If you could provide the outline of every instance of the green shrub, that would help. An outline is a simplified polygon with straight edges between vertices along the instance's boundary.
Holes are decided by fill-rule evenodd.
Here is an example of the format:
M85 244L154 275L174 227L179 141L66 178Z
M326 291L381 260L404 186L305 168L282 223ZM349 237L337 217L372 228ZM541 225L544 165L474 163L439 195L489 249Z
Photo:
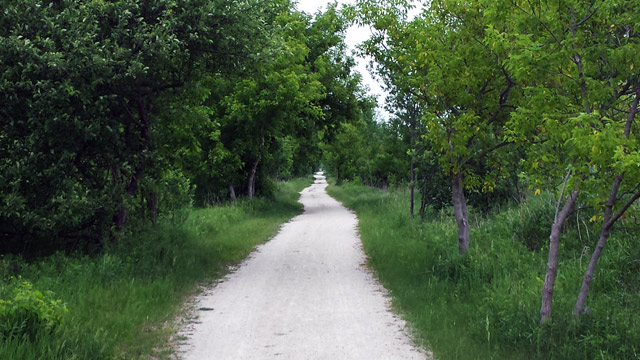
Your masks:
M278 188L278 184L271 178L266 176L258 178L258 183L257 185L258 191L261 196L273 198L276 193Z
M27 338L32 339L41 332L50 332L60 324L64 313L68 311L66 307L61 300L55 300L51 291L43 292L33 289L33 285L30 282L24 281L13 292L13 298L9 300L0 300L0 339L12 339Z

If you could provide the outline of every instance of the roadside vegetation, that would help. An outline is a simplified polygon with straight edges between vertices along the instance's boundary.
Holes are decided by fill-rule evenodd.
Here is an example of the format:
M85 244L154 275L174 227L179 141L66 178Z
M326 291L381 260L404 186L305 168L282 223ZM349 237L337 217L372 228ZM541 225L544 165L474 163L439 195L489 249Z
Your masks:
M548 228L553 220L555 200L551 194L532 195L523 203L498 206L486 214L474 208L470 211L472 243L466 255L460 255L455 244L457 231L451 207L438 211L428 207L423 217L411 217L407 210L409 194L406 188L384 190L348 183L340 186L331 185L327 190L346 206L355 210L359 220L359 230L370 264L392 296L393 304L411 324L419 341L434 351L435 359L637 359L640 355L640 300L637 275L640 270L640 248L637 244L640 227L632 221L625 222L611 238L611 250L602 256L601 270L594 282L587 315L574 319L571 313L588 259L589 250L597 240L597 229L581 211L567 223L561 239L562 248L553 317L545 327L539 327L540 292L543 285L548 244Z
M0 359L63 359L140 358L152 352L162 355L161 340L168 332L164 324L199 283L208 282L248 254L253 247L273 235L280 224L299 212L296 193L311 179L281 182L307 176L320 167L323 143L331 142L340 124L352 122L372 112L375 104L360 87L360 75L351 72L355 64L343 40L349 22L335 4L313 15L297 11L292 0L185 0L51 1L27 0L18 2L2 1L0 16L0 252Z
M637 116L640 111L640 0L495 1L491 0L364 0L341 8L335 3L312 15L297 11L292 0L186 0L51 1L5 1L0 18L0 218L0 349L10 358L94 358L146 353L162 327L160 322L199 279L193 274L214 273L243 256L297 210L275 196L277 182L305 176L323 166L340 186L331 191L361 215L361 230L374 267L439 357L513 357L534 353L540 358L639 358L639 269L640 129ZM389 119L375 113L376 101L366 94L343 37L351 24L367 27L372 36L358 46L358 52L373 59L370 68L384 86ZM237 240L254 227L266 231L244 245ZM120 310L108 316L101 312L103 307ZM408 16L413 6L421 7L415 17Z
M341 127L332 146L325 147L325 165L337 184L351 184L332 190L361 216L361 231L373 265L439 358L511 358L534 354L539 358L575 359L592 358L639 358L638 232L640 188L640 129L638 125L640 97L638 1L540 1L440 0L417 2L402 0L363 0L347 9L355 23L371 28L372 36L358 47L360 52L373 58L371 69L388 88L387 109L393 115L385 122L367 119ZM361 188L359 184L385 189L408 187L407 193Z
M139 359L151 354L155 359L170 354L166 341L175 333L171 321L181 310L181 306L187 297L195 294L200 286L208 284L225 274L229 266L245 258L256 246L272 237L284 222L301 212L302 206L297 200L302 189L312 183L311 177L280 183L273 197L239 201L235 203L208 208L183 210L178 217L160 219L156 228L141 228L97 256L67 255L61 253L29 262L18 256L5 255L0 260L0 316L0 359Z

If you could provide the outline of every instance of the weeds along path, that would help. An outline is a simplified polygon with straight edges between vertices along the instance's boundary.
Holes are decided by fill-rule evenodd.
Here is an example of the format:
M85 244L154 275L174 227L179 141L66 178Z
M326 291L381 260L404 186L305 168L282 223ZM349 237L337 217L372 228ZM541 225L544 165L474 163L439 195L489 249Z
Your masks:
M300 200L305 206L304 213L283 226L277 236L266 244L261 246L234 272L198 300L198 318L180 332L187 339L180 347L181 357L186 360L227 359L426 359L426 353L414 346L405 332L404 322L391 313L385 292L364 266L366 260L356 231L357 217L325 192L327 184L322 173L318 173L314 184L302 191Z

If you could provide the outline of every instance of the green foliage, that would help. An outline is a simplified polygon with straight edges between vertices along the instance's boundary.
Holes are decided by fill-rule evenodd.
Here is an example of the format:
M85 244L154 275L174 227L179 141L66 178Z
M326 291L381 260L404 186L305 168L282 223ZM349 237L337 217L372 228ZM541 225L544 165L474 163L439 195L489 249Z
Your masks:
M320 165L319 141L325 135L328 139L341 121L351 121L358 112L359 77L350 73L354 65L343 42L346 20L334 5L314 18L296 11L290 0L267 1L199 0L191 1L153 0L40 2L31 0L4 4L0 21L0 118L0 253L12 252L32 256L46 255L58 250L98 251L132 227L178 211L192 202L201 205L227 200L234 185L241 196L248 181L266 194L274 191L267 178L289 178L306 174Z
M343 40L347 22L334 5L325 12L316 14L314 18L289 10L281 12L270 21L268 28L271 36L262 43L257 56L253 57L238 71L216 74L209 79L211 91L205 102L219 122L199 136L199 142L202 146L201 161L192 166L195 177L197 204L208 203L226 199L229 194L228 189L231 184L237 194L250 196L251 186L259 193L269 192L267 177L282 179L305 175L318 168L321 158L320 140L332 139L341 122L352 122L359 113L359 76L350 74L355 62L346 53L346 47Z
M524 86L527 102L514 113L507 126L507 137L516 140L531 140L536 144L528 148L529 160L522 163L533 184L547 184L550 177L561 178L568 168L573 171L569 184L570 188L577 186L591 193L589 204L599 207L605 203L611 186L610 181L617 174L627 171L636 172L637 166L627 168L622 158L633 158L638 144L635 131L630 131L631 138L626 140L624 128L638 87L635 65L638 59L628 53L628 48L639 45L636 36L621 36L622 29L630 29L629 2L608 1L591 3L573 2L563 5L554 4L549 7L530 4L521 6L510 29L503 30L489 29L492 46L506 48L511 54L505 65ZM629 184L623 187L635 187L633 179Z
M548 327L539 328L540 292L543 282L545 262L538 252L527 248L527 241L533 241L536 246L548 240L548 214L554 212L555 202L552 194L544 193L531 197L522 204L506 207L485 217L471 211L472 234L477 240L471 246L466 256L461 256L449 244L456 235L455 226L446 212L428 212L424 219L409 217L406 208L408 193L403 189L386 191L350 184L329 187L329 192L358 213L360 234L371 265L392 296L393 304L411 323L419 337L438 359L581 359L585 358L628 359L637 358L640 350L640 323L636 314L640 309L640 290L637 286L637 256L640 251L637 241L636 225L626 222L627 229L612 237L611 251L603 255L603 264L594 281L595 290L589 306L589 314L576 321L571 314L575 294L580 284L587 259L582 250L595 240L585 234L598 229L592 222L581 225L582 241L578 240L576 225L568 225L561 243L567 247L562 253L556 288L555 312Z
M359 129L359 124L354 124L346 123L341 125L340 129L336 134L334 140L329 144L325 145L324 152L324 163L330 173L335 174L338 183L344 180L353 180L357 174L358 164L361 158L362 153L363 141L362 135Z
M261 2L205 1L162 1L70 1L42 3L37 1L4 4L0 35L0 63L3 69L0 82L2 129L0 140L0 191L6 201L0 202L2 252L45 253L61 248L101 246L115 225L122 231L128 213L127 204L145 201L145 192L153 191L142 186L144 175L148 178L147 185L159 182L176 152L193 146L193 136L185 135L194 118L202 118L205 114L178 116L163 116L164 104L174 102L175 97L186 94L185 88L198 87L201 75L239 65L266 34L257 25L289 4L268 4L258 7ZM167 128L180 129L175 133L179 147L156 146ZM187 102L193 113L203 101L200 94ZM239 15L255 5L251 19Z
M66 307L61 300L54 299L54 294L49 291L44 293L38 290L34 289L32 284L27 281L22 281L19 286L13 289L13 297L7 300L0 299L0 340L4 341L21 340L32 340L37 335L41 333L45 334L50 333L61 323L64 313L68 311Z
M515 84L500 62L507 57L504 52L490 49L483 44L485 21L482 15L483 7L480 2L434 1L421 15L410 21L406 21L406 12L393 6L406 6L405 2L390 1L382 5L376 2L361 2L358 6L357 22L372 26L375 30L372 38L361 45L362 52L373 57L378 64L376 70L395 93L402 95L412 94L422 110L422 121L425 127L421 140L437 157L441 170L445 175L463 173L465 188L490 191L497 179L504 175L498 167L484 166L485 171L481 172L475 168L491 161L497 149L506 145L503 140L503 126L514 103Z

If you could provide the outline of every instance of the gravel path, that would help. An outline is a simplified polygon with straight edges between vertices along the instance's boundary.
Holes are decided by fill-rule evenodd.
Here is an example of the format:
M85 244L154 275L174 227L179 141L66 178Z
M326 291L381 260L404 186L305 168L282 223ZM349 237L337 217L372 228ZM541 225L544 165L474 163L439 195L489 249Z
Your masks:
M318 173L314 184L302 191L300 200L305 206L304 213L283 226L276 237L260 247L234 272L198 300L198 319L180 331L187 339L180 349L184 360L263 359L426 359L425 352L415 347L405 333L404 322L391 313L384 290L364 266L366 260L356 230L358 218L325 192L327 184L322 173Z

